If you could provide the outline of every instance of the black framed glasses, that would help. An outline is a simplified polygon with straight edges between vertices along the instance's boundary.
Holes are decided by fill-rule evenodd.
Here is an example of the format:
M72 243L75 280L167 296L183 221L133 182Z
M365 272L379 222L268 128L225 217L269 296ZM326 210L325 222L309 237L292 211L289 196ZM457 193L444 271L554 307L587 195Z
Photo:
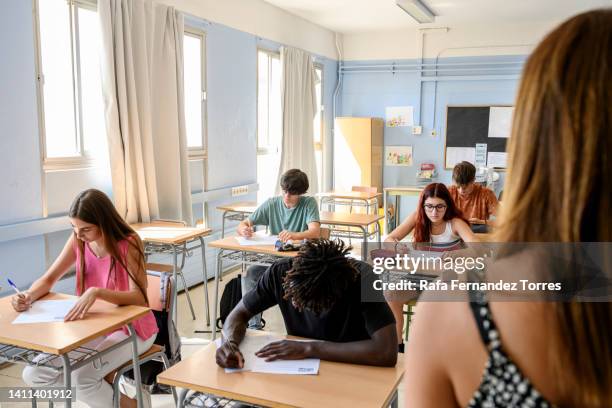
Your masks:
M422 207L428 212L432 212L435 210L439 212L444 211L447 207L447 205L443 204L434 205L428 204L426 204Z

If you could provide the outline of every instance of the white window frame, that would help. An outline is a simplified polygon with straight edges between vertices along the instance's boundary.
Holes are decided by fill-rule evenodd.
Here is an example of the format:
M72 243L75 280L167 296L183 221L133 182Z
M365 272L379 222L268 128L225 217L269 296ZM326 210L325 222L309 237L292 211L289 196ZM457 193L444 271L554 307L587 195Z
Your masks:
M276 58L280 60L280 51L272 51L267 49L261 48L257 48L256 53L256 58L257 62L256 67L256 92L257 102L259 99L259 53L261 52L267 54L270 59ZM260 147L259 140L259 125L257 122L257 140L256 138L257 155L265 155L269 154L278 153L281 147L275 147L268 145L265 147ZM270 87L269 85L267 90L268 94L268 129L269 127L270 119ZM268 78L271 79L271 63L268 66ZM257 103L257 120L259 120L259 103Z
M189 147L188 150L189 160L197 160L199 159L206 160L208 152L207 135L207 125L208 121L207 114L207 94L206 71L206 33L202 30L192 27L184 27L184 36L192 36L200 39L201 47L201 80L202 88L201 93L202 97L201 112L202 124L201 122L202 130L202 147Z
M76 144L78 155L63 157L47 157L44 100L44 77L42 65L42 58L40 33L39 0L34 0L33 7L35 25L34 29L35 35L36 69L38 117L39 121L41 157L43 171L50 171L76 169L94 167L96 162L94 158L86 153L84 148L80 80L79 40L78 27L78 8L86 9L97 12L97 2L93 0L65 0L69 7L70 19L71 46L72 66L74 109Z
M320 113L320 128L321 139L319 143L315 143L315 152L320 149L321 153L321 174L320 176L322 183L325 183L326 168L326 150L325 119L324 114L325 110L324 95L324 76L325 70L323 64L319 62L315 62L314 65L315 70L318 69L321 71L320 83L321 91L321 100ZM319 187L320 191L323 191L323 187L321 184Z

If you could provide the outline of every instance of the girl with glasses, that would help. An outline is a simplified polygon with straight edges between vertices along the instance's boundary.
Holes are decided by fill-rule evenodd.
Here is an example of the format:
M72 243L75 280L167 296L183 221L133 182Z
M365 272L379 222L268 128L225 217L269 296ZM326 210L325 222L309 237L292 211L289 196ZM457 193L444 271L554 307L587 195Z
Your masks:
M420 196L417 210L410 215L395 229L387 237L385 241L398 243L413 231L413 241L417 248L434 251L447 251L460 248L461 242L477 242L478 240L460 211L455 205L446 186L441 183L432 183L425 187ZM404 323L403 309L406 299L394 300L397 296L387 293L387 299L395 318L400 351L403 351L402 334Z

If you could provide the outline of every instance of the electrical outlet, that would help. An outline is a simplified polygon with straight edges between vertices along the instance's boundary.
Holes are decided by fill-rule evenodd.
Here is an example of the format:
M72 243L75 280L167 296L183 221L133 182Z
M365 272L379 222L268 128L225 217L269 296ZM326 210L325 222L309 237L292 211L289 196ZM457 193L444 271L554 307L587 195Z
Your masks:
M242 186L232 187L231 192L232 197L248 194L249 189L247 184Z
M412 127L412 134L415 135L420 135L422 132L422 126L421 126L416 125Z

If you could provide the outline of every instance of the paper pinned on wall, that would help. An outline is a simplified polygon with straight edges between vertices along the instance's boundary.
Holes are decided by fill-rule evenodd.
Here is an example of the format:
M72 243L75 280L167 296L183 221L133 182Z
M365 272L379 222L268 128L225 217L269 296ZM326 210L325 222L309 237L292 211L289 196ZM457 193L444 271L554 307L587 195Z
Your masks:
M475 159L474 164L475 168L486 167L487 157L487 144L485 143L476 143L475 152Z
M505 152L490 152L488 153L487 162L487 167L507 168L507 153Z
M413 112L413 106L394 106L390 107L386 107L386 127L399 127L412 126L414 125Z
M473 147L446 147L446 161L445 168L452 168L458 163L462 161L467 161L471 163L475 162L476 149Z
M489 121L488 138L509 138L510 136L512 121L512 116L514 111L514 107L490 107Z

